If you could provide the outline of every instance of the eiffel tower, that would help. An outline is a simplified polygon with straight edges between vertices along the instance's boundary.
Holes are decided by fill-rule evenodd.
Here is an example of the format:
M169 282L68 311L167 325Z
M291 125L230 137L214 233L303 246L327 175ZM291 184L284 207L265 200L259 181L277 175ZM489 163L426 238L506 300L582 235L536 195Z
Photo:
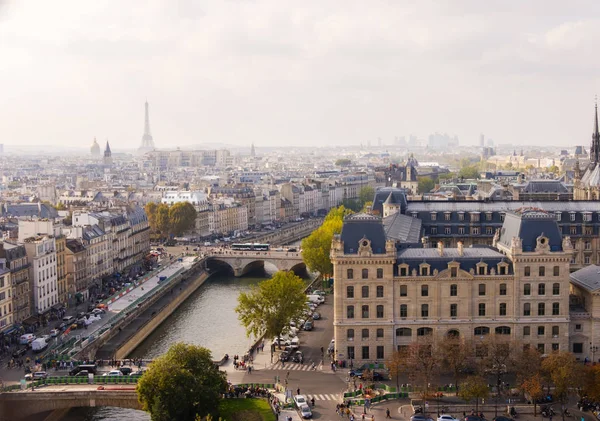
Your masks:
M150 132L149 113L149 105L147 101L145 103L145 118L144 133L142 139L142 143L138 151L141 153L145 153L151 151L155 149L155 144L154 146L153 138Z

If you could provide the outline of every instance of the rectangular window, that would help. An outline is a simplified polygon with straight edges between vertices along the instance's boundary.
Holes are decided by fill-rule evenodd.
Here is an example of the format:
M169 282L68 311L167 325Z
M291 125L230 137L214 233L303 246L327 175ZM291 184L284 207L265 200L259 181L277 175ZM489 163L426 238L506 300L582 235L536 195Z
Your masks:
M480 227L472 227L471 230L471 234L474 235L479 235L480 233Z
M362 279L368 279L369 275L369 273L368 269L362 269Z
M486 285L484 284L479 284L478 288L479 292L479 296L485 296L486 294Z
M457 304L450 304L450 317L457 317Z
M354 287L352 286L347 286L347 298L354 298Z
M378 279L382 279L383 277L383 270L382 268L378 268L376 274L378 275L376 275Z
M347 340L349 341L353 341L354 339L354 329L347 329Z
M355 359L355 347L353 346L348 346L347 349L348 358L353 359Z
M421 307L421 317L425 318L429 316L429 309L428 304L423 304Z
M570 212L570 221L575 221L576 217L576 215L573 211L571 214Z
M400 317L405 318L407 317L407 306L406 304L402 304L401 306L400 304Z
M354 306L347 306L347 318L349 319L353 319L354 317Z
M545 303L538 303L538 315L540 316L544 316L545 314Z
M554 282L552 292L553 290L553 295L560 295L560 285L559 283L555 283Z
M363 346L362 349L362 359L367 360L370 358L369 346Z
M451 219L451 213L446 212L444 216L444 218L446 221L450 221Z
M558 351L559 349L559 344L557 343L552 343L552 350L554 351Z
M560 315L560 304L558 303L553 303L552 306L552 315Z
M449 268L451 269L450 273L453 278L457 277L457 273L458 269L457 267L453 267Z
M502 283L499 287L499 295L503 296L507 295L507 288L506 284Z
M422 266L424 267L421 267L421 276L427 276L428 274L428 268L426 266Z
M451 286L450 284L450 296L457 296L457 289L458 289L456 284L452 284Z
M369 288L368 286L364 286L361 288L362 298L368 298L369 296Z
M577 235L577 227L575 226L571 226L570 229L570 234L573 235Z
M590 256L586 256L588 255L584 256L584 264L589 265L591 261L590 258Z
M383 338L384 336L384 329L380 328L379 327L376 331L376 337L379 338Z
M431 215L431 219L432 221L436 221L437 219L437 214L436 212L432 212Z
M458 234L460 235L464 235L465 233L465 228L463 227L459 227L458 230Z
M559 266L554 266L553 269L553 276L559 276L560 274L560 270Z
M384 346L377 346L376 350L377 352L377 359L380 360L384 359Z
M502 316L506 316L507 311L507 307L506 303L500 303L499 308L499 315Z
M362 308L362 319L369 318L369 306L367 305L363 305Z
M538 286L538 295L545 295L545 285L544 283L540 283Z
M486 234L488 235L492 235L493 233L493 227L486 227Z
M422 285L421 288L421 296L425 297L428 296L428 285Z
M377 298L381 298L384 297L384 286L380 286L382 285L376 287L376 294Z
M545 352L545 345L543 344L538 344L537 348L539 353L542 354L546 353Z
M407 285L400 285L400 296L402 297L406 297L407 295Z
M485 316L486 311L485 310L485 303L480 303L478 307L478 312L479 316Z
M545 276L545 268L544 266L540 266L539 269L539 276L541 277Z
M376 310L377 318L384 318L384 306L382 305L377 305Z
M523 309L524 307L523 314L525 316L530 316L531 314L531 308L530 303L525 303Z
M529 277L531 274L531 270L529 266L525 266L524 269L524 276Z
M362 329L361 333L361 337L364 341L365 340L369 338L369 329Z
M347 279L353 279L353 269L347 269Z
M459 221L464 221L465 217L464 219L465 216L464 213L460 212L459 211L458 217Z
M478 269L478 275L484 275L486 274L486 270L485 266L479 266Z
M401 269L400 267L400 276L407 276L407 269L406 267L402 267Z
M529 326L525 326L524 328L523 326L523 336L529 336L530 334L530 328Z
M583 352L583 343L573 343L573 353L578 354L584 353Z
M445 227L444 230L444 232L446 235L450 235L451 233L451 227Z
M538 326L538 333L537 331L538 336L544 336L545 334L545 327L543 326Z
M437 235L437 227L431 227L430 230L431 230L431 234L433 235Z
M527 284L524 284L524 295L531 295L531 285L529 283L525 283Z
M559 333L559 326L552 326L552 336L554 337L558 337Z

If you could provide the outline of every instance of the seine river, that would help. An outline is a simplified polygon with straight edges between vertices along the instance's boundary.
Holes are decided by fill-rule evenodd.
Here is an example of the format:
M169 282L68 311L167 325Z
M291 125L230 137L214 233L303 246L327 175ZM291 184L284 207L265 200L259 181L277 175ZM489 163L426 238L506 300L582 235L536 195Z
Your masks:
M176 342L192 343L203 346L211 350L214 359L220 359L226 352L230 355L245 353L251 344L251 340L247 338L234 310L239 292L246 291L252 286L269 277L276 271L266 267L264 273L257 273L249 277L236 278L231 275L217 274L210 278L134 351L132 356L151 359L166 352L170 345ZM73 421L149 421L151 416L141 411L115 408L75 408L62 420Z

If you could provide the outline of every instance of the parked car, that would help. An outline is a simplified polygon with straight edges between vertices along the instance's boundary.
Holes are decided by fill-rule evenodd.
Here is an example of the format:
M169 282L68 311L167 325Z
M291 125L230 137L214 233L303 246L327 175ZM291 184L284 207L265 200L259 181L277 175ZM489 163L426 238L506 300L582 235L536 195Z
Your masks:
M447 414L443 414L437 418L437 421L459 421L459 420L455 418L451 415Z
M363 374L363 370L357 369L351 369L353 370L349 370L348 375L351 377L358 377L360 378Z
M410 421L433 421L433 419L423 414L419 413L420 414L415 414L410 417Z
M295 403L298 408L302 405L308 405L306 398L304 395L297 395L293 397Z
M290 356L290 354L286 351L285 351L281 353L279 357L279 360L285 362L289 360Z
M292 361L298 363L302 362L304 361L304 357L302 352L300 351L296 351L293 355Z
M310 321L306 321L304 324L303 329L307 331L311 331L313 328L313 323Z
M55 337L59 335L60 334L60 330L58 329L54 329L50 331L50 335L51 337Z
M103 374L103 376L112 377L116 377L123 376L123 373L119 370L112 370L108 372Z
M82 370L75 374L75 377L88 377L90 372L86 370Z
M124 367L120 367L119 369L124 376L126 376L130 375L133 371L131 367L123 366Z
M48 373L44 371L41 371L33 373L33 379L36 380L45 379L48 377Z
M316 312L315 311L312 315L313 320L319 320L321 318L320 313Z

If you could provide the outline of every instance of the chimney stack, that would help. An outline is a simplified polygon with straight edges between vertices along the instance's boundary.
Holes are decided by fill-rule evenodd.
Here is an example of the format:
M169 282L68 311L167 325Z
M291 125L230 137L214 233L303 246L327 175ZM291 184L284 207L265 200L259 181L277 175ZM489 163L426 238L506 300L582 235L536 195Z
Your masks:
M437 244L438 251L440 256L443 256L443 250L444 248L442 240L441 242L440 240Z
M463 242L461 241L460 240L457 244L458 252L459 256L463 257Z

